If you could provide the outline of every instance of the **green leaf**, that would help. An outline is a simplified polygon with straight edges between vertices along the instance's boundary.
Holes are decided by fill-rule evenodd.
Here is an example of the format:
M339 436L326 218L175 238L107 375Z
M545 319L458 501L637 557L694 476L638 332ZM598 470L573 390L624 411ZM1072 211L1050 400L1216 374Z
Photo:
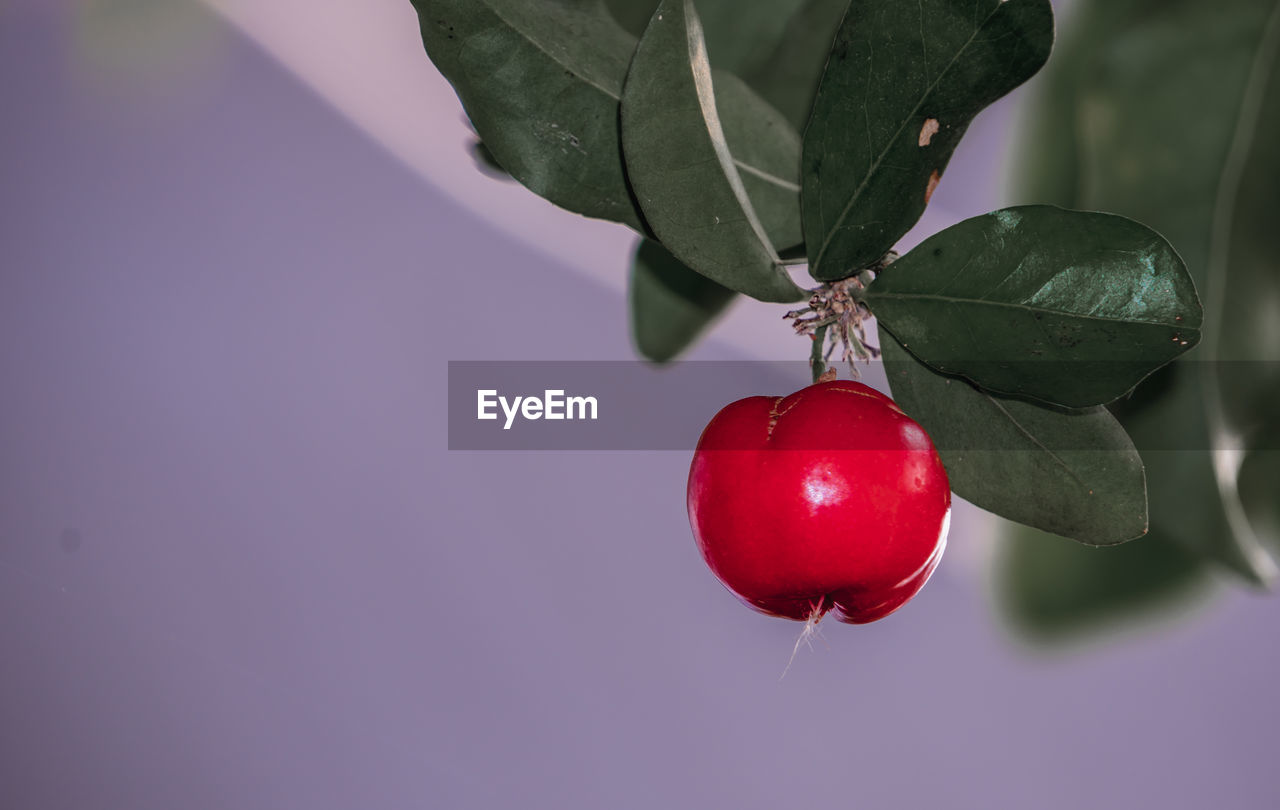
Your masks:
M598 0L547 0L535 4L520 0L414 0L426 50L438 69L451 82L478 134L501 166L528 188L559 206L583 215L621 222L644 230L625 178L618 128L618 103L635 41L609 15Z
M1168 533L1193 552L1213 560L1250 583L1263 586L1277 575L1274 561L1248 524L1234 486L1221 487L1217 478L1213 455L1206 448L1214 447L1198 363L1174 363L1170 368L1173 373L1160 397L1132 411L1122 403L1114 405L1126 429L1140 448L1147 471L1151 512ZM1135 393L1140 396L1145 385Z
M1242 462L1238 472L1238 489L1243 509L1254 533L1270 543L1272 549L1280 552L1280 424L1273 424L1261 435L1255 438L1255 446L1249 450Z
M642 34L660 0L605 0L605 4L611 14L624 29L638 37Z
M622 104L622 133L628 174L648 224L667 249L685 265L727 287L763 301L798 301L805 293L791 281L749 197L722 126L698 18L690 0L662 0L638 46L626 82ZM740 97L740 103L758 105L759 146L783 157L795 144L793 131L769 105L753 94ZM754 170L772 183L785 184L787 180L758 169ZM753 117L742 113L732 113L725 118Z
M1273 425L1280 429L1280 413L1275 396L1280 390L1280 230L1277 226L1277 214L1280 210L1280 146L1275 135L1280 129L1280 3L1275 4L1249 73L1217 194L1210 248L1207 294L1213 306L1203 349L1215 362L1204 367L1211 402L1212 428L1240 448L1251 436Z
M472 143L471 152L478 168L484 173L496 179L511 180L510 175L501 166L483 141L477 139Z
M1193 283L1178 255L1162 237L1136 222L1114 215L1069 211L1049 206L1022 206L968 219L931 237L885 269L868 290L867 299L879 322L916 356L941 372L965 377L987 391L1039 400L1070 409L1107 403L1125 394L1146 376L1198 342L1202 313Z
M734 292L687 268L658 243L651 240L643 240L638 247L633 263L629 291L631 317L633 336L637 349L642 356L654 362L667 362L688 347L737 296Z
M1049 0L921 0L917 4L884 0L854 0L837 34L804 136L802 196L805 234L813 277L826 282L845 277L879 260L922 215L933 189L970 121L984 108L1033 75L1046 61L1053 42L1053 18Z
M749 83L799 130L803 130L808 120L836 33L849 5L849 0L808 0L796 15L792 17L772 55L748 77Z
M1274 203L1244 202L1250 182L1271 184L1264 161L1274 161L1280 144L1270 133L1272 95L1248 93L1252 76L1268 76L1266 50L1275 47L1277 4L1272 0L1227 0L1210 6L1190 0L1171 0L1158 4L1101 0L1080 6L1072 35L1050 65L1050 94L1032 112L1032 127L1023 147L1024 198L1032 202L1046 197L1069 207L1108 210L1137 219L1163 233L1185 259L1205 305L1208 326L1225 330L1221 342L1208 341L1189 356L1202 362L1175 362L1162 376L1160 396L1143 396L1151 381L1138 388L1133 401L1113 404L1146 459L1152 518L1183 546L1255 583L1269 582L1278 570L1256 533L1240 520L1243 509L1227 464L1218 478L1209 447L1220 447L1224 425L1260 425L1275 415L1274 405L1231 390L1231 380L1215 380L1234 354L1228 333L1251 334L1258 324L1275 323L1273 295L1257 281L1260 268L1249 256L1275 256L1280 250L1280 232L1266 218ZM1044 131L1073 134L1073 149L1061 153ZM1232 166L1242 166L1240 196L1230 193ZM1278 342L1245 337L1246 346L1274 348ZM1219 425L1211 429L1209 404L1217 402ZM1263 220L1261 227L1235 222L1256 215ZM1257 112L1249 113L1251 98L1263 100ZM1182 450L1147 449L1167 447L1171 436ZM1222 383L1225 397L1212 389Z
M697 0L697 9L706 30L707 49L710 61L714 67L743 76L749 75L761 67L782 38L789 21L806 0L746 0Z
M886 373L893 397L902 409L926 429L938 449L955 493L974 504L1009 519L1091 545L1112 545L1142 536L1148 529L1143 467L1136 449L1112 415L1102 407L1070 413L982 392L961 379L945 376L920 363L883 328L879 332Z
M712 67L745 76L756 70L777 45L790 18L805 0L697 0L696 7L704 28L707 51ZM641 34L659 3L655 0L606 0L606 5L622 25L637 36Z
M773 246L780 252L803 244L800 201L800 138L794 128L743 81L733 74L713 70L714 93L716 106L727 143L747 195Z
M1063 641L1133 623L1134 619L1154 617L1173 606L1207 593L1211 581L1204 563L1154 528L1142 541L1104 548L1090 548L1023 526L1008 524L1004 530L995 568L997 603L1012 629L1027 640L1043 643Z

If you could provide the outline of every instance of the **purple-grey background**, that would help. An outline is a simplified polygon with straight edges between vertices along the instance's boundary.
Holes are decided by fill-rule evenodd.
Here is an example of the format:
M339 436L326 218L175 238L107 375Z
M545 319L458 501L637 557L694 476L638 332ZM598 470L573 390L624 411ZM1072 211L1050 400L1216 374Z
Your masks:
M744 610L712 580L693 548L682 503L688 452L450 454L446 449L446 362L451 359L611 359L628 356L623 301L510 239L413 177L237 34L206 18L204 57L188 76L108 77L76 6L0 3L0 654L0 808L464 808L955 807L1273 807L1277 721L1276 600L1231 594L1186 621L1062 654L1030 654L1002 633L981 578L945 570L900 614L864 629L832 625L779 682L798 627ZM733 358L713 341L697 356ZM950 554L967 541L958 523Z

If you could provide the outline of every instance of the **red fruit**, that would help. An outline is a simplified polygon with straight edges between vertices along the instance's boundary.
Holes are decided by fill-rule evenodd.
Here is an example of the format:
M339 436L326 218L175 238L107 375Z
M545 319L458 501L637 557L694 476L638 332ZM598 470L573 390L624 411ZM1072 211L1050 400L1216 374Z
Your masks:
M945 471L929 436L888 397L858 382L835 381L813 385L786 397L749 397L726 406L707 425L695 451L688 483L688 513L695 538L706 563L725 586L748 605L766 614L798 620L815 620L832 609L844 623L866 623L888 615L917 593L931 575L943 552L950 516L950 489Z

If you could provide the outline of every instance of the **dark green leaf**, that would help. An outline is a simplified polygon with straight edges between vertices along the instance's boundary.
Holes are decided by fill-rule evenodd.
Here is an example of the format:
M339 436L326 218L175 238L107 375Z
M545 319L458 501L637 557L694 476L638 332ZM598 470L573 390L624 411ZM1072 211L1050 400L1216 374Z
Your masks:
M723 312L736 296L734 292L687 268L657 242L645 239L639 245L633 262L629 292L633 336L639 354L655 362L667 362L688 347L718 315Z
M1047 59L1053 41L1053 18L1049 0L921 0L917 4L888 0L853 0L834 43L804 136L802 195L805 233L814 277L826 281L843 278L877 261L919 219L958 142L972 120L982 109L1033 75Z
M770 58L748 77L749 83L800 131L806 125L837 30L849 5L849 0L808 0L788 24L779 43Z
M1214 447L1198 363L1174 364L1172 383L1162 396L1142 409L1123 412L1123 424L1140 448L1148 473L1151 510L1163 527L1187 548L1228 568L1252 584L1266 584L1276 576L1276 564L1248 523L1234 486L1220 487L1212 454L1204 448ZM1225 463L1231 456L1218 456Z
M1280 231L1269 224L1273 203L1247 202L1223 208L1229 165L1242 161L1236 143L1251 143L1241 175L1269 185L1268 171L1252 169L1253 161L1275 160L1280 141L1268 136L1266 102L1255 118L1247 113L1250 76L1268 74L1258 68L1275 36L1276 2L1260 0L1228 0L1212 5L1186 0L1153 3L1100 0L1081 6L1073 35L1050 66L1052 94L1033 112L1031 136L1025 140L1022 174L1028 202L1050 197L1069 207L1110 210L1137 219L1163 233L1184 257L1204 302L1210 325L1248 335L1258 323L1277 322L1260 311L1273 307L1267 288L1233 281L1236 265L1258 267L1248 257L1278 255ZM1253 417L1235 411L1251 397L1213 394L1214 377L1224 368L1213 345L1203 345L1191 356L1204 362L1175 362L1160 396L1143 396L1151 381L1138 388L1134 400L1113 405L1147 461L1151 513L1158 525L1185 547L1217 561L1250 582L1267 582L1277 570L1255 533L1240 521L1242 507L1229 474L1219 481L1208 450L1153 450L1177 436L1181 448L1216 447L1224 432L1210 428L1207 401L1225 403L1220 415L1239 425L1257 424L1277 412L1272 403L1253 403ZM1044 134L1046 130L1074 135L1072 150L1062 154ZM1210 259L1223 250L1223 239L1212 249L1214 222L1230 244L1226 263ZM1236 218L1257 214L1263 227L1234 225ZM1245 269L1244 277L1257 279L1256 271ZM1224 332L1221 347L1234 345Z
M1244 458L1238 473L1238 488L1243 509L1254 533L1270 544L1272 549L1280 552L1280 423L1274 423L1264 432L1255 438L1255 445Z
M484 173L494 178L508 180L512 179L508 173L501 166L491 152L482 141L477 140L473 142L471 151L478 168Z
M1277 226L1280 213L1280 61L1280 4L1276 4L1253 62L1217 194L1211 242L1206 295L1213 305L1205 339L1205 354L1213 359L1206 384L1213 400L1210 417L1219 419L1213 427L1243 446L1250 435L1274 425L1280 429L1280 411L1275 396L1280 390L1280 230Z
M696 7L704 28L709 61L714 68L733 72L739 75L747 75L757 69L774 48L781 37L788 21L804 0L697 0ZM606 5L623 26L639 37L658 5L657 0L606 0Z
M697 0L697 8L706 30L707 48L711 64L717 68L730 71L741 76L750 75L762 65L780 41L789 21L802 5L804 0L714 0Z
M1207 592L1210 580L1204 563L1154 528L1150 535L1137 542L1106 548L1090 548L1023 526L1008 524L1004 527L996 568L997 602L1013 630L1031 642L1056 642L1131 623L1136 618L1153 616L1180 602Z
M642 231L642 224L626 183L618 132L618 104L634 42L597 0L547 0L535 4L520 0L415 0L424 44L433 62L452 84L477 131L498 162L519 182L557 205L584 215L622 222Z
M787 274L752 203L723 130L698 18L690 0L664 0L651 20L633 58L622 100L622 131L628 174L648 224L669 251L687 266L725 286L763 301L795 301L805 294ZM741 104L758 104L758 147L783 157L795 146L794 133L778 114L741 84L746 95L738 97ZM771 182L784 184L788 181L757 168ZM725 119L752 118L749 114L734 112Z
M794 128L777 112L735 75L713 70L714 92L717 110L728 146L749 199L773 246L781 251L802 245L799 174L800 170L800 138Z
M604 0L605 4L609 11L622 27L637 37L642 34L658 4L659 0Z
M1162 237L1136 222L1113 215L1069 211L1051 206L1022 206L971 218L935 235L885 269L868 290L868 302L880 323L915 355L939 371L965 377L987 391L1031 398L1072 409L1107 403L1125 394L1147 375L1198 342L1202 313L1193 283L1178 255Z
M939 451L955 494L974 504L1009 519L1091 545L1111 545L1142 536L1148 528L1142 462L1127 435L1106 409L1100 407L1078 412L1059 411L1020 400L1002 398L980 391L961 379L941 375L914 359L885 329L880 329L881 348L892 395L902 409L926 429Z

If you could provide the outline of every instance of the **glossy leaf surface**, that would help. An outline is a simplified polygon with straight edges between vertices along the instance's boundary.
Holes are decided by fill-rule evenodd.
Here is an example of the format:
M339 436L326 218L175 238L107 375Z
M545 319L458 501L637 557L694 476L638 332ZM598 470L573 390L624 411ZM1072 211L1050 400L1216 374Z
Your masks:
M978 390L961 379L942 375L917 360L881 327L881 348L892 395L902 409L925 428L938 448L956 495L1005 518L1092 545L1112 545L1142 536L1147 530L1145 483L1141 458L1119 424L1104 407L1069 413L1014 399L1001 398Z
M1198 342L1202 315L1195 288L1179 256L1162 237L1136 222L1113 215L1069 211L1049 206L1023 206L972 218L938 233L886 268L868 289L868 302L881 325L918 357L937 370L967 378L986 390L1074 408L1103 404L1124 395L1142 379Z
M1053 18L1049 0L922 0L918 3L854 0L837 34L804 135L802 196L805 234L813 276L824 281L846 277L880 259L919 218L961 137L977 113L1034 74L1046 61L1053 42Z

